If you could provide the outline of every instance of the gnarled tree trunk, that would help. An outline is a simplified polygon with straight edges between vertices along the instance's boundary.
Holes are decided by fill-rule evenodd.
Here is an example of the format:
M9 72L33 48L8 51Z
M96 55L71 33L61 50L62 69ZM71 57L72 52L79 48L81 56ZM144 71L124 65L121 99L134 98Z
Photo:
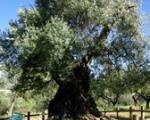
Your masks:
M96 107L96 105L92 97L89 93L89 70L86 64L80 63L81 64L76 64L74 68L74 76L70 77L70 80L63 81L57 80L57 84L59 84L59 88L56 94L54 99L51 102L50 100L49 109L48 107L49 112L48 115L50 120L55 120L70 119L77 120L88 119L93 120L97 117L100 117L101 114Z

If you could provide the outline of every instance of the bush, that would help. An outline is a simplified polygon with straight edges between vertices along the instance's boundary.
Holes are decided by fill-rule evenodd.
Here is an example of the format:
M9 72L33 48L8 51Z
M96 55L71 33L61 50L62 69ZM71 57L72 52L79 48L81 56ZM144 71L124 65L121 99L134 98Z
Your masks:
M9 94L7 93L8 94L1 92L0 93L0 97L1 95L0 100L0 115L3 115L7 113L9 109L11 101L11 97L9 96L11 96L9 92Z

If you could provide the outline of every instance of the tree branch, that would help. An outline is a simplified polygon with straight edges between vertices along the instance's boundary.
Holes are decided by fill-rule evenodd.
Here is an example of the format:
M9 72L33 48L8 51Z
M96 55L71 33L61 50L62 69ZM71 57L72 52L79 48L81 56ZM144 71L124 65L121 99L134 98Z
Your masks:
M103 24L103 28L100 34L96 40L95 39L95 44L99 46L97 47L101 47L101 50L97 50L97 49L92 51L90 50L88 54L86 56L87 60L86 58L86 62L87 64L90 60L91 62L92 57L95 57L104 55L109 51L108 49L104 44L104 43L109 35L109 34L111 31L115 23L119 16L120 19L121 15L120 17L118 12L116 13L114 13L113 17L108 24L104 25ZM127 6L127 10L133 9L135 6L131 5L133 6Z

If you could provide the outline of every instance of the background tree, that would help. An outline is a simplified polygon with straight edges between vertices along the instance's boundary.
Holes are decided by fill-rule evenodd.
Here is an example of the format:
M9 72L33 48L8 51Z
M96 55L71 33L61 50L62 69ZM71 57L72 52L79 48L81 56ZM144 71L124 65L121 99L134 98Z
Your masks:
M145 63L144 65L140 66L140 68L138 67L135 68L135 67L129 70L127 76L128 82L128 86L130 93L134 93L134 94L133 98L135 95L135 101L137 101L136 98L142 98L146 103L146 108L149 108L150 97L149 88L150 84L149 77L149 65Z
M118 103L119 103L121 96L128 92L128 86L127 86L125 78L124 80L125 72L126 71L121 71L113 70L114 71L110 71L112 72L108 74L105 74L105 76L99 80L93 80L91 83L92 88L91 89L92 91L95 95L95 97L100 97L108 101L108 103L110 103L114 106Z

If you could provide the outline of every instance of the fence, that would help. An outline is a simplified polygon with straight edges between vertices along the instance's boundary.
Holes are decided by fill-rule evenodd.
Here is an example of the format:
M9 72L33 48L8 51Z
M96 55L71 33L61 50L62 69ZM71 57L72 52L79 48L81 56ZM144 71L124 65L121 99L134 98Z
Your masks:
M131 108L133 107L129 107L129 109L119 109L117 108L116 110L108 111L101 111L104 115L105 117L109 118L113 118L119 120L150 120L150 114L147 116L143 114L146 113L150 113L150 110L145 110L144 111L143 106L140 107L142 108L138 110ZM128 116L126 115L123 116L123 114L121 117L120 113L128 113ZM115 115L111 115L111 113L115 113ZM134 113L140 113L138 115Z
M39 117L40 119L38 119L38 120L47 120L45 119L46 117L45 116L49 114L43 112L42 113L36 113L36 114L33 114L33 113L32 114L29 112L27 114L21 114L23 116L21 119L18 119L18 117L17 117L20 113L14 113L14 115L12 115L11 117L5 116L5 117L2 117L0 116L0 120L31 120L31 118L34 118L34 117ZM42 116L40 117L40 116ZM35 120L35 119L34 120ZM37 120L37 119L36 120Z
M149 116L145 116L144 113L149 113L150 113L150 112L150 110L144 110L142 105L141 108L138 110L136 110L131 107L128 108L130 109L119 109L117 108L116 110L108 111L101 111L105 117L109 118L107 119L112 118L113 118L117 120L147 120L145 119L150 120L150 115L150 114L149 115ZM48 115L43 112L42 114L30 114L30 112L28 112L28 114L24 117L27 117L27 120L30 120L30 118L36 116L41 116L39 115L43 116L41 118L41 120L45 120L45 115ZM129 116L121 116L120 113L128 113ZM111 113L115 113L115 115L108 115ZM134 113L139 113L138 115Z
M150 113L150 112L150 110L144 110L142 105L141 108L142 109L136 110L131 107L128 108L130 109L119 109L117 108L116 110L108 111L100 111L103 113L104 117L106 117L108 119L113 118L117 120L150 120L150 115L150 114L149 115L149 116L145 116L144 113L149 113ZM24 116L24 120L31 120L32 117L38 117L39 115L40 119L37 120L46 120L47 113L42 112L41 114L37 113L39 114L32 114L29 112L25 115ZM128 116L123 116L119 115L122 113L128 113ZM111 113L116 113L113 115L111 115ZM137 114L134 113L141 113L137 115ZM5 119L0 119L0 120L4 120ZM6 119L8 120L8 118Z
M29 111L26 116L25 114L25 118L27 118L27 120L30 120L31 117L40 116L41 116L41 120L46 120L45 117L45 116L49 114L43 112L40 114L31 114Z

